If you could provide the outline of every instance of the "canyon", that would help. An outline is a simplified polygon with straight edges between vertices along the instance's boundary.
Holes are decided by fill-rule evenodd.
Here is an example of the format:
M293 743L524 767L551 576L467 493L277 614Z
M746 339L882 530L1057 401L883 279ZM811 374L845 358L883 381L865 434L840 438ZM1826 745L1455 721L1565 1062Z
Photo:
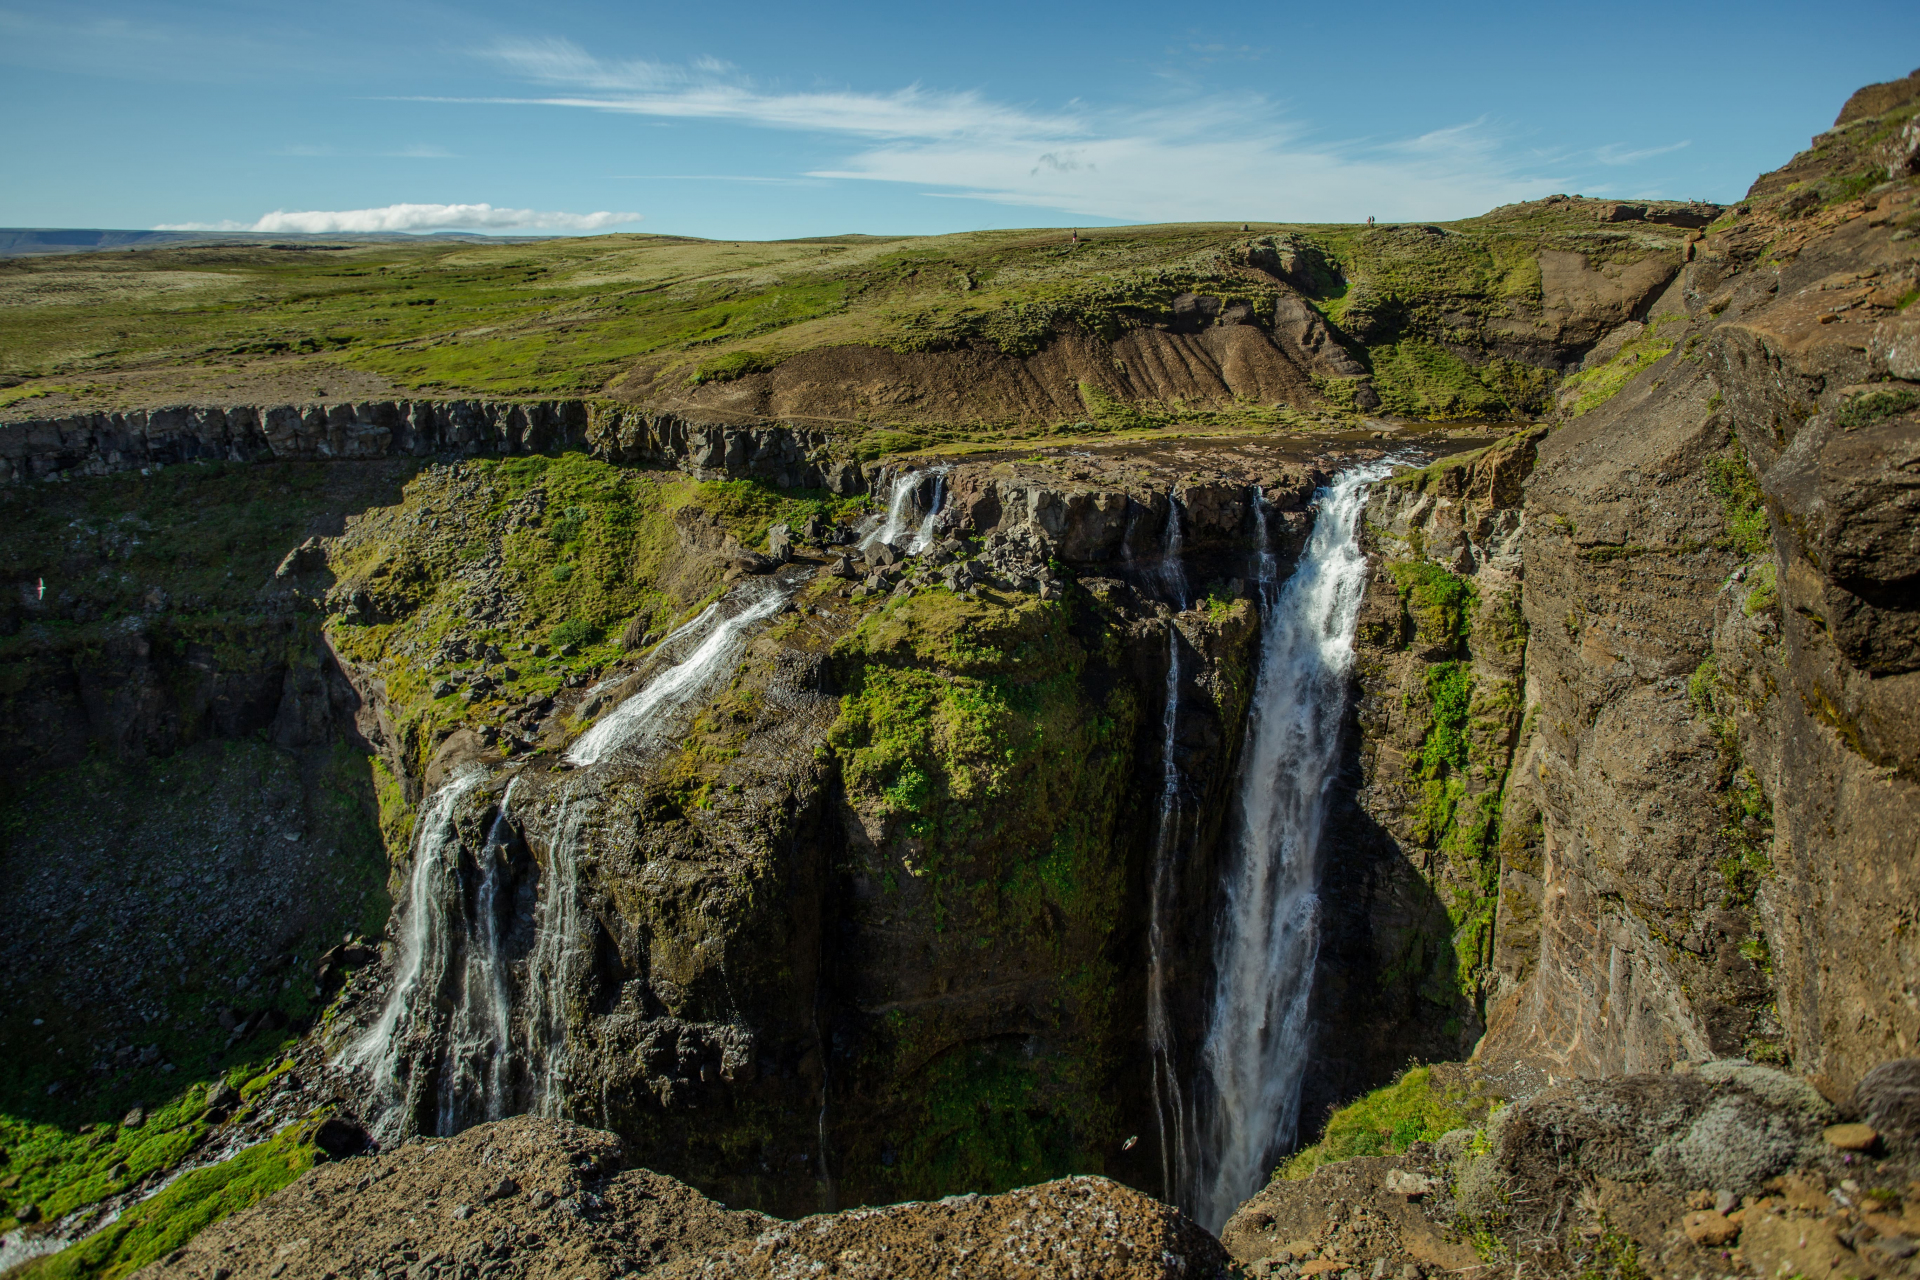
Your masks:
M85 404L0 424L7 781L0 1266L31 1274L795 1274L818 1263L851 1274L1117 1274L1400 1275L1501 1265L1548 1274L1911 1275L1920 1246L1920 1010L1912 939L1920 681L1920 78L1863 88L1813 145L1731 207L1551 198L1453 228L1246 231L1157 276L1100 277L1069 305L941 303L883 342L763 336L628 361L593 395L384 393L344 402Z

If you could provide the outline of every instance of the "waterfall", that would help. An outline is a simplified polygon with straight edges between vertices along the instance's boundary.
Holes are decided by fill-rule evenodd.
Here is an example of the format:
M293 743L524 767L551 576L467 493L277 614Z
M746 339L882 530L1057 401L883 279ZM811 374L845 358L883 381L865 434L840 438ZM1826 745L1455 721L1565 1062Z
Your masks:
M1182 505L1170 492L1168 517L1163 536L1163 547L1160 562L1154 573L1160 586L1172 596L1174 610L1179 611L1186 609L1187 586L1183 562Z
M471 913L466 918L461 983L449 1023L438 1098L437 1133L452 1134L478 1119L494 1120L506 1115L509 1104L511 1056L508 1048L512 1001L509 967L503 948L501 889L508 878L512 830L509 816L512 797L520 778L510 779L479 857L480 882Z
M1179 1083L1177 1053L1167 1003L1167 952L1179 849L1180 773L1175 756L1179 708L1180 667L1178 626L1168 619L1168 663L1162 721L1162 783L1150 887L1147 1028L1152 1067L1152 1085L1161 1158L1163 1199L1175 1203L1188 1179L1186 1107ZM1161 559L1154 574L1174 598L1176 610L1184 605L1186 586L1181 554L1180 509L1176 499L1170 504Z
M1266 540L1264 503L1257 503L1261 536L1262 650L1243 755L1233 856L1214 948L1215 986L1208 1031L1200 1054L1201 1165L1193 1195L1198 1220L1214 1231L1267 1180L1274 1160L1296 1140L1300 1089L1306 1063L1309 999L1319 940L1317 889L1321 831L1338 759L1366 561L1357 541L1357 524L1369 484L1390 472L1390 464L1376 463L1344 472L1319 495L1319 513L1298 567L1281 587Z
M882 542L891 545L908 526L913 498L924 473L919 470L910 470L894 477L890 487L887 513L882 522L863 537L857 545L863 550Z
M688 631L697 625L708 629L704 639L689 657L660 674L602 718L565 753L564 760L574 766L594 765L619 748L647 743L651 738L651 728L699 695L721 666L731 664L743 646L746 629L779 611L791 596L791 589L779 583L754 582L737 589L732 598L746 607L731 616L723 616L718 606L713 606L682 631Z
M897 475L891 482L886 516L857 543L859 548L866 549L881 543L892 545L913 526L913 517L917 509L916 496L921 485L929 474L935 479L935 490L930 508L920 522L908 548L908 553L917 555L933 544L935 519L944 505L946 475L952 469L949 464L930 468L910 470Z
M481 765L463 766L428 799L416 823L413 867L398 916L400 955L380 1016L342 1053L342 1064L370 1074L380 1136L399 1136L414 1118L403 1108L409 1081L427 1068L419 1050L433 1048L437 1083L434 1125L442 1136L514 1112L516 1067L522 1070L534 1111L558 1116L564 1107L569 1038L568 1002L589 944L579 871L587 834L599 807L594 769L624 751L655 744L683 710L736 665L752 625L776 614L810 573L785 578L747 581L660 642L656 655L698 641L686 657L653 677L577 740L562 762L585 772L558 784L524 980L523 1019L516 1024L514 969L505 947L513 822L509 808L524 773L510 780L475 864L476 878L469 906L455 817L464 798L490 777Z
M908 549L910 555L920 555L935 543L935 526L937 518L944 505L945 493L945 478L950 467L939 467L934 469L935 487L931 506Z
M454 818L459 803L486 780L486 771L474 765L458 771L437 790L416 820L413 843L413 860L402 917L399 956L393 981L379 1017L368 1030L348 1047L344 1060L369 1072L382 1109L390 1110L398 1101L400 1048L422 1024L429 1024L437 1007L443 982L462 944L453 916L460 894L459 866L460 844Z
M534 1081L534 1112L547 1116L559 1116L565 1095L564 1082L569 1055L566 995L576 974L575 963L582 950L578 859L587 807L579 801L580 782L570 782L563 790L554 820L543 891L536 918L536 940L529 964L525 1056Z

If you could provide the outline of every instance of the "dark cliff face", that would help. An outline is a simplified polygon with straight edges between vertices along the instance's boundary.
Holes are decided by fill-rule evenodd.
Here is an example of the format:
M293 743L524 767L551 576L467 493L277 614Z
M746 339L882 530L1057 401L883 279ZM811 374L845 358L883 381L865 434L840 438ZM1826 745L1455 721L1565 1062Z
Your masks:
M1181 660L1173 753L1183 795L1167 960L1176 1055L1189 1060L1202 1036L1220 842L1256 659L1256 484L1271 554L1284 571L1310 527L1316 471L1255 443L1220 467L1139 455L967 463L950 474L945 524L978 550L995 531L1019 536L995 555L1029 556L1049 586L952 593L915 561L922 587L883 595L827 572L841 548L798 544L792 569L815 576L655 750L587 778L552 766L553 754L660 669L641 655L678 617L773 563L752 549L770 522L828 531L855 512L838 499L560 456L421 465L407 460L230 464L16 491L26 539L43 518L71 535L18 573L52 589L10 601L18 779L66 784L87 753L104 749L127 777L160 760L170 775L234 741L342 788L308 797L303 840L327 841L334 807L355 831L354 869L254 857L276 896L227 895L255 921L218 942L244 964L242 999L217 995L199 973L132 961L172 1008L153 1066L246 1054L219 1019L289 1035L310 1023L356 965L324 1035L334 1053L380 1008L399 949L399 915L383 951L348 946L308 993L305 975L344 928L371 932L405 891L427 798L465 766L497 770L451 816L460 866L501 865L501 949L521 986L569 806L592 817L573 839L588 956L560 995L567 1050L550 1105L624 1135L638 1158L738 1202L789 1212L1022 1184L1057 1174L1100 1170L1159 1191L1145 1034L1145 954L1169 645ZM448 1102L437 1047L423 1034L400 1046L409 1124L431 1131ZM169 900L196 925L154 937L160 962L222 927L221 885L192 874ZM252 809L216 805L161 843L215 842L250 858ZM35 942L35 994L88 998L85 968ZM157 504L136 527L89 514L135 485ZM135 1074L66 1081L74 1105L143 1087ZM45 860L59 843L53 811L37 806L19 856ZM1168 598L1167 521L1179 501L1185 599ZM539 1082L519 1063L503 1087L511 1110L540 1106ZM31 935L68 909L27 895L19 901ZM300 976L300 991L261 982L259 969ZM74 908L96 863L77 859Z
M1920 366L1907 310L1919 285L1913 85L1900 81L1851 114L1689 246L1687 266L1641 314L1597 345L1560 399L1569 421L1485 454L1464 476L1444 467L1381 487L1369 518L1381 558L1363 629L1353 866L1368 911L1351 932L1350 972L1386 971L1429 892L1455 934L1457 999L1486 1017L1480 1059L1595 1076L1731 1055L1788 1065L1843 1091L1879 1059L1910 1050L1917 1027L1904 991L1915 971L1903 904L1914 861L1916 663L1920 664L1914 544ZM1461 771L1440 767L1439 700L1466 670ZM1449 815L1432 811L1457 775L1461 802ZM1436 1001L1413 1023L1429 1025L1445 1011Z
M1169 642L1182 653L1175 757L1189 800L1173 926L1179 1053L1190 1055L1201 1038L1221 825L1252 684L1256 621L1245 580L1255 560L1253 490L1229 471L1189 476L1179 490L1198 606L1181 612L1164 599L1167 490L1095 474L1052 476L1028 464L965 464L949 475L945 524L971 539L1010 532L1054 550L1061 578L1037 592L990 586L959 595L911 561L886 597L827 573L839 550L799 547L794 568L815 574L659 748L581 780L515 753L511 724L492 739L417 727L420 703L388 707L403 754L426 789L468 760L503 769L459 832L466 860L481 865L506 777L514 776L523 903L508 949L518 966L533 948L527 934L569 812L593 815L571 841L592 953L563 994L567 1058L553 1094L561 1111L621 1132L640 1158L737 1202L789 1212L1007 1186L1083 1169L1157 1185L1158 1151L1127 1139L1153 1130L1144 1030L1147 889L1160 790L1162 701ZM421 528L403 516L349 532L332 554L349 575L331 594L351 600L363 581L377 611L401 618L395 631L349 625L352 652L371 674L418 629L376 587ZM1286 565L1310 525L1311 477L1279 456L1261 462L1271 553ZM537 733L558 744L644 681L646 667L597 694L557 690ZM672 521L680 555L719 576L746 553L713 526L683 514ZM413 1123L430 1128L440 1105L431 1043L409 1044ZM382 993L373 985L335 1033L369 1020ZM673 577L691 603L714 578ZM537 1094L524 1077L512 1086L527 1106Z

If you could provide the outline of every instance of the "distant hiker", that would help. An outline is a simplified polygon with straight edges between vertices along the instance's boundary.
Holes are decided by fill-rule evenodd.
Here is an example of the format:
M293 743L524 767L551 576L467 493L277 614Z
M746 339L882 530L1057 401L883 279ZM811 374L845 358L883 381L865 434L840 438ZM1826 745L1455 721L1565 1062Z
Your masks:
M1375 223L1375 217L1370 215L1366 221L1366 225L1371 228Z
M1077 244L1078 240L1077 229L1074 229L1071 238L1070 243Z

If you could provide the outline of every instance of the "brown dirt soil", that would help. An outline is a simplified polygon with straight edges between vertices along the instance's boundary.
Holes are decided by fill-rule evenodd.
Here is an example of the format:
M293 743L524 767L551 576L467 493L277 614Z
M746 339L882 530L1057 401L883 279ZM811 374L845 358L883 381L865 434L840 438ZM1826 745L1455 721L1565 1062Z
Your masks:
M619 1138L567 1122L520 1117L473 1128L453 1139L415 1139L389 1152L321 1165L261 1204L231 1216L139 1274L145 1279L328 1280L344 1276L594 1278L641 1274L685 1280L830 1274L857 1280L959 1276L1035 1280L1045 1277L1210 1277L1226 1275L1227 1256L1213 1237L1168 1206L1101 1177L1070 1178L996 1196L957 1196L939 1202L854 1210L788 1222L724 1207L669 1177L627 1167Z
M899 352L857 344L802 352L770 370L731 381L688 387L677 380L656 385L649 370L638 370L613 392L654 407L721 411L762 417L939 422L1059 421L1089 414L1079 389L1082 382L1123 401L1225 408L1242 399L1306 410L1319 404L1311 378L1325 361L1286 337L1252 325L1215 325L1192 335L1140 328L1110 343L1076 329L1059 333L1045 349L1028 358L1011 357L989 346L937 352Z

